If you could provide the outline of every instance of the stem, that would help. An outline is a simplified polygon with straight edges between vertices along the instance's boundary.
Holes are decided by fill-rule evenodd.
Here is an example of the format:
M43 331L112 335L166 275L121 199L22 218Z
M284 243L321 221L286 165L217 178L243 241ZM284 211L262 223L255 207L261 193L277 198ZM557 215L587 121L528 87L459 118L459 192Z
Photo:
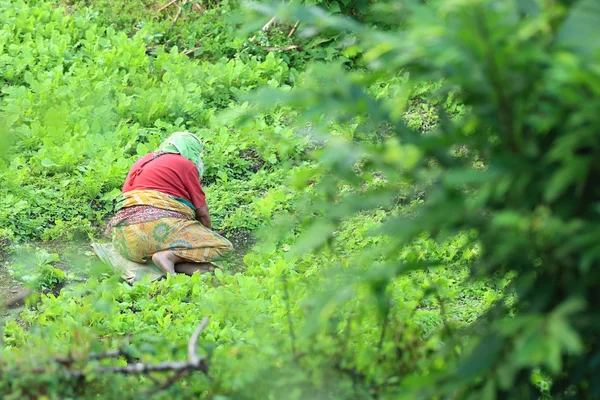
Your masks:
M289 326L290 335L292 351L295 358L297 354L296 347L296 340L291 313L291 308L287 277L283 274L282 278L284 286L284 300L286 308L288 324Z

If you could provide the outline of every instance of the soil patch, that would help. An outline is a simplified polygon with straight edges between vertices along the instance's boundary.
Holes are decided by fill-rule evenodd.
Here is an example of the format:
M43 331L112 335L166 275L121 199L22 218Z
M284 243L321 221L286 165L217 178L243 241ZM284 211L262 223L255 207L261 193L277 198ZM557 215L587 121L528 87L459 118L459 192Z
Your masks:
M11 277L6 268L8 262L4 262L0 268L0 302L2 305L0 311L0 316L6 316L9 312L3 306L9 304L11 308L17 308L23 305L25 298L30 291L24 287L22 283L15 280Z
M252 233L248 231L233 231L229 232L223 232L222 235L228 239L232 244L234 248L230 256L228 256L228 262L233 272L242 272L245 268L243 259L248 250L255 245L256 239Z

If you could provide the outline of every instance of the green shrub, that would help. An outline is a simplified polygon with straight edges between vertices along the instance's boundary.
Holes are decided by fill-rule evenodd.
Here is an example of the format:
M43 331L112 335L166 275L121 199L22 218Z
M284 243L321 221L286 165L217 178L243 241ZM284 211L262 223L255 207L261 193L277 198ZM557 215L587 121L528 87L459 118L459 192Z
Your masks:
M162 139L173 131L190 130L200 134L206 144L207 174L203 183L208 186L225 177L239 183L228 188L244 192L247 181L253 187L252 175L262 168L271 169L275 164L299 157L303 151L303 141L295 139L281 112L269 116L276 123L268 124L264 118L256 121L255 132L216 125L215 113L237 103L240 96L260 86L278 87L288 80L291 72L286 64L271 53L260 62L255 56L244 61L236 59L196 63L173 48L168 53L160 46L152 59L147 56L142 32L131 39L121 32L93 24L88 13L65 14L51 3L42 2L31 5L16 1L5 1L2 5L5 22L0 29L0 81L4 83L0 111L7 136L18 138L11 147L6 167L0 170L0 229L7 229L16 240L32 239L55 240L90 235L112 211L115 194L121 186L129 168L138 157L155 149ZM277 142L261 140L266 131L281 138ZM214 202L219 202L220 193L214 191ZM280 185L280 181L270 183L269 187ZM217 213L217 226L222 221Z
M559 398L599 398L598 371L597 281L600 252L598 201L599 155L598 85L600 58L597 43L588 39L599 31L600 9L595 1L532 2L481 0L453 2L410 2L409 8L387 10L406 24L390 31L377 31L356 22L300 8L286 12L289 19L302 18L339 31L354 30L366 52L364 57L369 69L365 74L345 73L328 65L320 68L305 89L278 95L269 90L256 99L264 105L283 102L308 111L300 122L312 121L318 132L327 132L331 120L348 120L360 115L365 136L371 127L385 127L390 138L375 146L335 139L321 154L320 160L325 177L312 191L309 206L298 211L297 221L307 232L299 238L304 250L319 249L331 242L340 224L357 211L387 209L400 198L422 199L407 213L388 215L376 233L387 237L391 245L382 253L368 247L360 261L373 266L373 271L354 280L371 286L375 299L380 299L383 327L400 315L387 312L388 288L397 276L416 268L429 268L440 260L428 251L415 259L397 256L406 247L426 233L438 240L467 232L476 233L468 243L480 245L481 252L471 267L473 277L511 278L503 293L483 319L461 333L448 328L444 336L445 350L431 354L429 375L399 369L379 378L400 383L382 391L387 397L518 398L539 397L539 376L547 377L546 393ZM404 71L414 81L439 83L437 107L425 106L422 122L409 118L406 125L396 107L366 90L375 79L391 79ZM323 312L344 292L332 290ZM402 181L420 189L407 193ZM368 190L375 176L384 182ZM306 215L319 216L308 223ZM462 111L452 102L464 103ZM381 261L386 268L374 268Z
M447 398L600 397L596 383L595 268L598 261L596 191L598 139L596 134L598 54L583 37L594 30L595 3L522 5L510 0L411 3L410 8L378 3L388 14L382 30L341 17L335 7L362 7L360 2L327 2L333 14L287 5L289 21L357 38L365 69L349 71L345 60L315 64L300 74L276 54L227 59L240 42L219 44L205 55L211 62L190 60L172 43L146 54L151 23L132 38L94 23L90 13L65 14L48 2L4 1L0 45L3 122L15 140L1 177L0 230L21 240L84 233L110 213L113 200L133 159L151 150L172 130L189 129L201 134L206 143L206 190L218 225L230 229L262 229L260 243L244 256L245 272L225 271L129 286L101 276L64 289L59 297L49 294L3 327L4 348L0 349L0 392L4 398L138 398L160 387L157 398ZM165 386L169 376L153 377L114 374L105 368L183 360L189 355L185 345L203 316L212 317L199 342L198 352L207 359L209 376L196 372ZM60 279L50 262L39 262L43 286ZM243 117L237 125L217 113ZM119 348L118 357L98 356ZM319 61L337 58L326 50ZM263 20L278 12L267 7ZM249 104L247 94L262 88ZM226 24L216 30L229 38Z
M8 269L13 278L22 282L35 291L49 291L55 288L59 284L64 282L67 277L66 273L62 270L51 265L59 261L59 256L55 253L50 253L43 249L33 249L30 247L26 246L16 250L15 262L9 264Z

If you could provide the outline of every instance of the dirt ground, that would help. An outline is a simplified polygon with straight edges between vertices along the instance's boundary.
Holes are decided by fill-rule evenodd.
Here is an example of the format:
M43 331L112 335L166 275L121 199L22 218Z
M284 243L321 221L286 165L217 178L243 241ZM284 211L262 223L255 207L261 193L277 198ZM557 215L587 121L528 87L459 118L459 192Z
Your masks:
M23 284L13 279L5 268L9 261L4 261L0 267L0 297L2 305L10 304L10 308L14 308L23 305L23 299L29 291L23 287ZM0 315L5 315L9 312L1 305Z

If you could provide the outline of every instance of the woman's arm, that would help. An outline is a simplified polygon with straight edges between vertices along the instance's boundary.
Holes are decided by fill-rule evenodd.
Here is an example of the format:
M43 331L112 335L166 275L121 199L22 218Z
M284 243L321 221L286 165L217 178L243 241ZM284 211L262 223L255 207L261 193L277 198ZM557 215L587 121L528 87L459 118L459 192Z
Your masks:
M196 219L206 227L212 229L210 216L206 199L205 194L201 187L200 178L196 166L187 160L182 167L182 182L189 195L189 199L196 209L195 213Z
M209 212L208 207L207 205L204 206L196 209L196 219L200 222L206 227L210 229L212 228L211 225L211 221Z

